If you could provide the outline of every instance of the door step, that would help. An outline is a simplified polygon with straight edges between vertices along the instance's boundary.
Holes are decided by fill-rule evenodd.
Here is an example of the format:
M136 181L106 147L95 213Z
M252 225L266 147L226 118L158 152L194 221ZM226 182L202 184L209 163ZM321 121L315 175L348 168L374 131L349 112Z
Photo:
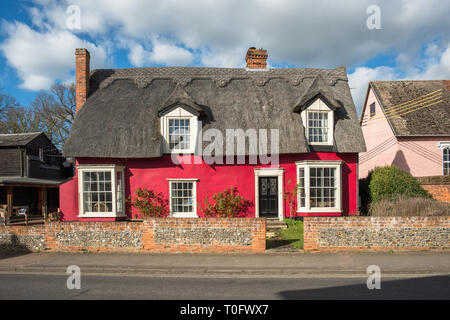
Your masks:
M269 238L277 237L278 236L280 231L288 228L285 222L281 221L278 219L266 219L266 237Z

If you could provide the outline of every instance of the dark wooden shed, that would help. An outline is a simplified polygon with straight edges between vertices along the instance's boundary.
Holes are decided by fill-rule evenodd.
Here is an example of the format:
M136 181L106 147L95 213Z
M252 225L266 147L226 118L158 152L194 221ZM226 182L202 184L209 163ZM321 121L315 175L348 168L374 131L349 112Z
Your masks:
M59 196L58 185L71 175L71 169L64 166L65 161L60 152L47 137L44 133L28 133L24 134L0 134L0 216L4 223L42 220L46 218L48 213L57 211L59 206Z

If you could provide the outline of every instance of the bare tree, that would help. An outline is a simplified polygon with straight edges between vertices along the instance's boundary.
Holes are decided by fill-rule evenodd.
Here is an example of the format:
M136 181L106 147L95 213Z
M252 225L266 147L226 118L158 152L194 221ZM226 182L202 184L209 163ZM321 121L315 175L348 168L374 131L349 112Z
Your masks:
M17 106L6 109L0 121L0 133L11 134L21 133L38 132L42 131L40 121L36 114L31 109Z
M68 136L76 114L76 93L74 84L65 85L61 84L58 84L53 86L49 92L40 92L32 103L32 105L36 118L38 118L42 129L57 147L62 147Z
M13 108L18 107L18 104L14 98L6 94L1 93L1 87L0 89L0 122L2 122L5 118L7 112Z
M31 108L25 108L20 106L15 99L7 95L0 93L0 133L19 133L36 132L41 131L47 134L48 138L51 139L55 146L61 149L68 136L76 114L76 92L74 84L58 84L53 86L49 91L43 91L39 92L34 100L31 104Z

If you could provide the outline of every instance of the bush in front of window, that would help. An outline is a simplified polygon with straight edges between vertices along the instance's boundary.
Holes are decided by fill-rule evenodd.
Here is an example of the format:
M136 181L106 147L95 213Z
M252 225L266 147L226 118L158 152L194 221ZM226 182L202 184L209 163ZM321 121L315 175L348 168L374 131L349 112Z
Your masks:
M151 190L147 190L146 188L138 188L135 192L135 196L131 203L132 207L136 208L140 212L136 218L152 217L167 217L169 214L169 201L165 199L162 193L157 193Z
M214 194L212 198L213 202L210 202L209 197L206 197L204 201L204 208L199 208L205 217L222 217L226 218L245 217L249 210L254 205L253 202L245 199L238 194L238 190L234 187L227 189L220 193Z
M431 198L431 196L420 184L417 179L410 174L394 166L377 167L371 175L369 185L370 198L373 203L383 200L394 200L400 197L407 198L414 198L418 197Z

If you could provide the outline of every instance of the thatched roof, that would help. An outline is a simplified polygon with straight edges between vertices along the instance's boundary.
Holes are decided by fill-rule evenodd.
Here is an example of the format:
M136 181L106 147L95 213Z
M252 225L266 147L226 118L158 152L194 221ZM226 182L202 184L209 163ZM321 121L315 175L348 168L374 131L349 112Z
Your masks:
M249 71L245 69L172 67L173 68L146 68L93 71L91 75L90 94L88 100L78 113L64 149L65 155L75 157L124 158L145 158L160 157L162 153L160 126L160 114L175 104L180 103L191 108L199 113L199 118L203 123L203 130L214 128L220 130L225 137L225 129L280 129L280 143L279 150L281 154L305 153L310 151L299 112L293 111L304 94L315 90L313 84L317 83L327 91L322 93L331 101L336 103L335 146L328 151L346 153L365 152L365 144L348 84L345 68L331 69L272 69L264 71ZM204 147L210 143L205 141Z
M405 81L376 81L370 82L369 86L372 88L380 103L396 136L450 136L450 93L445 85L445 81L437 80L426 80L414 81L409 80Z
M10 134L0 134L0 147L20 147L28 145L29 143L39 136L45 133L39 132L35 132L37 133L32 133Z

